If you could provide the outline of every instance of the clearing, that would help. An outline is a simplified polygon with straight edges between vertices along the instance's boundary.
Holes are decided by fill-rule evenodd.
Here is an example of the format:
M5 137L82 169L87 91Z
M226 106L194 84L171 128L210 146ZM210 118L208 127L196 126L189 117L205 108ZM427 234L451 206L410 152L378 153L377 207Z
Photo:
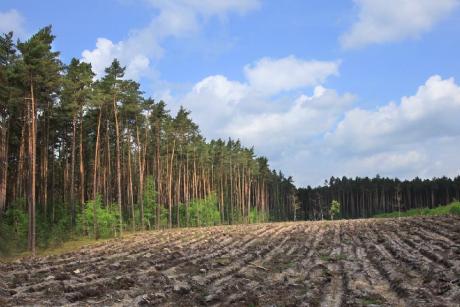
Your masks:
M458 306L460 299L460 216L440 216L385 219L347 220L328 222L300 222L194 228L141 233L122 239L114 239L61 255L19 260L12 263L0 263L0 305L25 305L29 304L52 305L135 305L146 306L159 304L172 306L207 305L255 305L356 306L376 305L387 306Z

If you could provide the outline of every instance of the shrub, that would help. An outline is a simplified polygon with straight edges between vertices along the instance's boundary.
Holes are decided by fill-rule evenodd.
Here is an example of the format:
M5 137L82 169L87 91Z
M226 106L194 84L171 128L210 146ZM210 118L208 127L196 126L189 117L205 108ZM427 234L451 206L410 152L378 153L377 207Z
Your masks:
M189 206L190 224L192 226L208 226L217 225L221 223L221 218L218 206L217 198L214 192L203 199L196 199L191 202Z
M252 223L257 223L264 222L268 221L268 214L265 213L265 212L257 210L257 208L251 208L249 216L249 222Z
M153 176L147 176L145 183L144 190L144 224L147 225L148 229L152 229L154 227L156 219L157 201L156 203L157 193L155 189L155 181ZM140 221L140 216L139 219Z
M330 213L329 211L332 220L334 220L334 216L338 216L340 213L340 209L341 205L338 201L334 200L333 200L331 204L330 211Z
M28 215L25 209L25 199L19 199L11 205L1 218L0 227L0 254L6 255L14 251L18 251L27 249L28 228Z
M450 207L449 213L455 215L460 215L460 203L454 203L451 208Z
M431 208L421 208L411 209L406 211L400 212L393 212L378 214L373 217L382 218L407 217L416 216L433 216L453 214L460 215L460 202L455 202L448 205L435 207L430 209Z
M96 199L88 201L85 205L82 213L78 214L77 219L77 230L80 234L89 236L93 238L98 237L104 238L114 236L119 232L119 213L117 204L112 204L102 209L102 204L101 197L99 194ZM97 215L93 215L95 211Z

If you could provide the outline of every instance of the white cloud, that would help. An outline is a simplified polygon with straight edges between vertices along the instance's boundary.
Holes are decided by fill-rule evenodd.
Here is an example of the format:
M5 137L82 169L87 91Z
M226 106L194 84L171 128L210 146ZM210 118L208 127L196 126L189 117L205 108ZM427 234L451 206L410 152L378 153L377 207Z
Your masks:
M377 174L394 177L407 178L457 175L460 170L460 157L457 150L460 139L460 87L452 78L444 79L436 75L431 77L411 96L402 97L399 102L390 102L374 110L368 110L351 106L356 99L350 94L341 94L320 84L306 89L314 93L293 96L293 91L284 92L285 86L272 85L279 91L261 95L257 87L248 80L244 82L232 81L220 74L200 80L185 96L173 99L175 104L181 104L192 111L192 118L197 122L205 136L209 138L238 138L247 146L255 145L256 153L267 156L272 167L282 169L285 174L293 175L298 185L318 185L331 176L373 176Z
M376 43L382 43L417 38L423 33L428 31L438 22L447 15L459 5L459 0L354 0L359 10L358 20L352 25L350 30L341 36L340 41L344 48L357 48Z
M161 41L168 37L180 37L192 34L198 32L206 18L217 16L223 18L230 13L234 13L243 14L251 10L256 9L259 5L259 0L214 1L208 0L203 1L193 0L178 0L174 1L156 0L145 0L159 13L152 18L148 25L144 28L132 31L127 39L115 43L106 38L98 38L96 44L96 48L92 50L84 50L82 54L83 61L92 63L94 70L99 78L103 74L104 68L108 66L114 58L118 58L122 64L127 66L126 78L138 79L143 76L155 73L150 66L151 59L157 59L161 57L164 51L161 45Z
M13 31L17 36L21 36L25 34L26 33L24 25L25 21L24 17L16 10L15 9L11 9L11 10L3 12L0 11L0 33L9 33L7 32Z
M283 91L287 91L305 87L317 85L323 83L327 77L333 75L338 76L339 62L311 61L307 61L298 59L292 55L281 59L264 58L251 65L247 65L244 69L246 78L254 89L262 93L269 95Z
M177 103L185 106L192 111L192 116L195 121L199 123L200 129L204 132L206 137L217 138L219 137L226 138L225 134L223 130L228 123L233 117L235 113L241 108L241 104L249 95L249 90L248 86L236 81L231 81L221 75L210 76L202 80L193 86L192 90L181 99Z
M341 94L322 85L328 75L321 69L311 69L310 65L322 67L333 66L329 74L338 74L338 62L306 61L292 57L278 59L260 60L253 65L244 67L246 74L249 69L259 69L264 71L264 81L261 74L257 76L257 82L253 82L248 73L244 82L230 80L226 77L221 75L210 76L196 83L189 92L182 97L174 100L175 108L180 104L191 110L191 116L198 124L205 138L229 138L239 139L247 146L255 146L257 154L268 156L271 166L282 170L287 174L293 174L300 183L306 183L307 165L299 167L305 157L315 153L311 146L328 131L332 130L345 111L349 109L355 98L350 94ZM305 64L304 74L287 74L290 68L299 69L292 66L292 62ZM312 94L297 94L297 89L312 92ZM260 85L271 83L270 91ZM284 74L283 78L275 78L279 73ZM267 63L269 69L265 69L263 63Z
M374 110L366 110L359 108L348 110L337 124L337 128L326 134L321 146L323 152L327 152L328 160L328 167L334 175L363 176L372 176L378 173L385 176L397 176L401 178L412 178L417 176L427 178L438 176L456 176L460 170L460 158L457 145L460 141L460 122L457 117L460 112L460 86L456 84L454 78L444 79L436 75L429 78L412 96L402 97L399 103L391 102Z
M247 145L266 146L273 153L275 143L279 145L290 140L285 135L306 136L325 131L330 128L335 118L341 113L337 110L343 109L354 98L350 95L339 96L335 91L324 88L320 84L331 74L338 74L338 62L305 61L290 56L279 59L262 59L252 66L248 66L244 68L247 78L247 82L232 81L221 75L210 76L196 83L190 92L175 102L182 104L192 111L192 116L199 124L206 136L214 138L219 137L225 138L229 136L242 139ZM301 95L297 97L290 95L290 90L315 85L313 96ZM262 141L268 135L272 141L268 143ZM280 94L283 97L276 100L272 96Z
M243 14L249 11L256 9L260 6L260 0L223 0L219 1L211 0L173 0L175 1L167 0L145 0L153 6L159 9L171 11L179 8L183 8L189 11L195 12L205 16L220 15L224 15L229 12L235 12L241 14Z
M250 114L243 114L233 119L225 129L225 133L237 138L244 140L246 144L252 144L268 153L274 154L279 153L286 149L292 149L293 146L302 145L304 141L315 136L323 134L333 128L338 118L350 105L354 99L353 95L347 94L340 96L333 90L325 88L317 85L312 96L302 95L290 103L289 108L285 111L266 111Z
M436 75L429 78L424 85L420 86L415 96L403 97L400 103L391 102L373 111L356 108L347 112L335 131L327 136L328 141L335 146L345 147L350 151L359 152L381 150L396 145L417 143L430 138L449 137L460 135L460 122L457 117L460 112L460 88L455 82L453 78L444 79Z
M344 166L344 173L348 173L353 175L370 176L369 171L370 171L384 175L389 174L398 174L399 177L403 176L408 173L410 173L422 175L420 171L425 165L429 161L428 156L425 152L412 149L406 149L408 150L382 152L362 157L355 157L346 162Z

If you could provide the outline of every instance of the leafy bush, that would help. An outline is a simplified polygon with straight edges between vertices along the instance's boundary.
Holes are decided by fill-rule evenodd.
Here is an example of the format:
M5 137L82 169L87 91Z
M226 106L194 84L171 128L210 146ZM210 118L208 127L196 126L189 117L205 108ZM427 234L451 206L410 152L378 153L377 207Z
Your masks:
M460 203L454 203L450 208L449 213L455 215L460 215Z
M50 204L45 216L44 207L40 205L37 212L36 220L37 230L36 228L37 236L37 245L42 248L46 248L50 246L59 246L70 238L71 230L71 221L70 208L65 204L60 203Z
M155 181L153 176L147 176L144 187L144 223L149 229L153 229L155 224L156 219L157 201L156 203L157 193L155 187ZM140 213L139 215L139 221L140 219Z
M28 227L28 215L25 209L25 199L18 199L15 203L11 205L1 218L0 227L0 254L6 255L14 251L19 251L27 249Z
M70 214L68 208L65 204L53 204L49 206L46 216L43 206L37 206L36 219L36 241L37 247L44 248L51 246L58 246L70 238L71 228ZM21 198L10 205L8 209L0 219L0 254L8 254L21 252L27 250L28 240L28 211L25 199Z
M418 208L400 212L397 211L395 212L384 213L376 215L373 217L382 218L408 217L415 216L433 216L453 214L460 215L460 202L455 202L448 205L435 207L430 209L431 208Z
M218 206L217 198L214 192L203 199L196 199L191 202L189 206L190 226L208 226L217 225L221 223L221 218Z
M334 200L333 200L331 204L330 210L329 212L332 220L334 220L334 216L338 216L340 213L341 204L338 201Z
M101 195L97 195L96 199L88 201L85 205L83 211L77 217L77 230L80 234L95 238L96 236L104 238L115 236L119 231L119 213L117 204L113 204L103 208L102 207ZM95 211L97 215L93 215Z
M264 222L268 221L268 214L262 211L257 210L257 208L251 208L249 216L249 221L252 225L252 223L257 223Z

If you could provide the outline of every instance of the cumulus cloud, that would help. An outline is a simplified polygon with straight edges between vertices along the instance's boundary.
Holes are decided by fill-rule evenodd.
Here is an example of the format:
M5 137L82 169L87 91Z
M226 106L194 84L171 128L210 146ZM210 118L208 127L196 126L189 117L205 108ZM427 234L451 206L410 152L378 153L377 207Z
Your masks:
M348 151L362 152L380 150L392 146L403 144L413 144L431 138L460 136L460 122L457 117L460 112L460 88L453 78L443 80L440 76L436 75L429 78L424 85L420 86L415 95L402 98L399 104L391 102L373 111L356 108L347 112L335 131L327 135L327 139L333 146L346 147Z
M332 124L343 108L349 104L354 97L348 94L341 96L334 91L321 86L328 76L338 74L338 62L306 61L289 56L281 59L271 59L265 58L245 67L246 82L232 81L221 75L210 76L205 78L194 85L190 92L177 102L192 110L192 116L198 123L207 137L224 137L229 136L242 139L247 144L270 147L274 151L274 143L283 144L290 141L285 135L292 136L294 132L300 137L326 131ZM300 88L311 87L315 85L312 96L292 94L292 90ZM260 141L269 135L272 141L268 143ZM273 98L277 95L283 97Z
M341 94L324 86L328 76L338 75L338 61L308 61L289 56L281 59L262 59L244 67L246 80L242 81L229 80L226 76L219 75L209 76L196 83L189 92L182 97L174 100L174 104L184 106L192 111L191 116L198 123L203 134L208 138L225 138L230 137L241 140L246 146L255 146L257 154L268 156L272 167L280 169L295 176L299 183L306 183L307 167L298 167L304 163L306 156L315 155L313 144L327 132L333 129L346 110L350 109L355 97L349 93ZM297 72L289 74L290 69ZM297 64L301 67L294 67L293 63ZM258 74L261 70L265 74ZM281 74L282 78L277 78Z
M127 78L138 79L143 76L156 73L151 68L151 61L160 58L164 52L160 42L167 37L180 37L189 35L199 31L205 19L215 16L223 18L230 13L243 14L251 10L256 9L259 5L259 0L239 0L233 1L229 0L219 1L177 0L173 1L157 0L145 0L158 14L154 16L148 25L141 29L131 31L128 38L115 43L106 38L98 38L96 42L96 47L92 50L83 50L82 55L83 61L92 63L94 70L99 78L103 74L104 68L108 66L114 58L118 58L122 64L127 66L127 70L126 74Z
M0 11L0 33L7 33L11 31L12 31L18 36L24 35L26 33L24 25L25 23L25 19L17 10L13 9L11 9L11 10L3 12Z
M219 75L207 77L195 84L190 92L177 102L177 104L182 104L192 111L192 116L195 121L199 123L200 129L204 132L206 137L215 138L225 138L223 131L226 125L242 107L241 105L244 101L250 95L248 86L237 81L230 81L225 76Z
M323 83L327 77L333 75L338 76L339 62L311 61L300 60L292 55L281 59L263 58L254 64L248 65L244 68L246 78L250 84L254 89L263 93L269 95L283 91L287 91L305 87L317 85Z
M460 162L457 145L460 140L460 122L457 117L460 112L460 87L453 78L444 79L437 75L433 75L419 88L414 95L402 97L399 103L391 102L374 110L366 110L359 108L354 108L345 112L343 119L338 122L334 130L325 134L324 141L321 146L328 155L334 166L330 167L335 175L364 176L372 176L378 173L385 176L397 176L401 178L412 178L416 176L428 178L436 176L453 176L458 175Z
M296 99L294 99L286 111L264 112L264 111L252 114L243 114L233 119L225 129L226 133L240 139L245 140L246 143L253 144L266 152L273 154L303 143L310 138L323 134L333 128L339 116L350 106L354 99L353 95L347 94L341 95L337 94L335 90L325 88L317 85L312 96L302 95Z
M357 21L351 26L350 30L341 36L340 41L343 48L357 48L376 43L382 43L417 38L422 34L428 31L438 22L447 15L459 5L459 0L381 0L354 0L360 12Z
M153 6L160 9L167 10L175 10L178 8L184 8L190 11L198 13L205 16L220 15L222 16L229 12L235 12L240 14L244 14L249 11L256 9L260 6L260 0L224 0L220 1L208 0L177 0L173 1L167 0L145 0Z
M318 185L331 176L373 176L377 174L394 177L411 178L417 176L427 178L446 175L451 176L457 175L460 168L452 167L460 164L457 145L460 141L460 87L453 78L445 79L436 75L432 76L411 95L403 97L397 102L392 101L373 110L353 106L355 99L354 94L340 93L324 86L320 77L317 85L306 87L301 95L291 87L272 85L277 91L260 93L260 88L250 81L249 77L243 82L230 80L221 74L205 78L194 85L186 95L175 99L176 105L183 105L192 111L192 117L199 125L204 135L209 138L226 137L238 138L247 146L255 145L257 154L268 156L272 166L293 176L298 185Z

